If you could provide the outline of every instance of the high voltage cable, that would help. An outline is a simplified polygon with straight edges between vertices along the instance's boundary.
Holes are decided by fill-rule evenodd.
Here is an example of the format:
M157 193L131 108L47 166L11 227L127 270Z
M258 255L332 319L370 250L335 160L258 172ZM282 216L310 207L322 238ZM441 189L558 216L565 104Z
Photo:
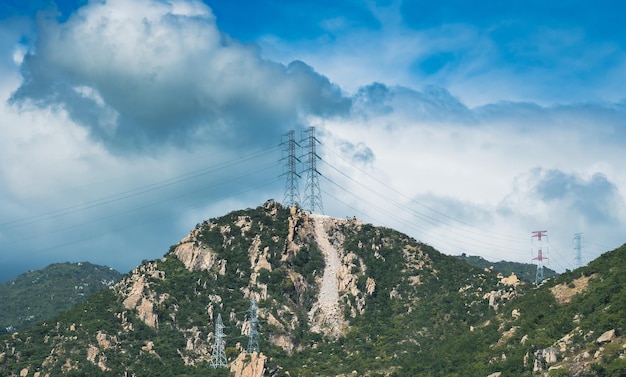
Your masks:
M160 216L149 218L142 221L118 226L110 229L106 234L110 234L114 232L126 230L160 220L165 218L170 217L174 214L181 214L196 208L201 205L205 205L217 202L221 200L230 198L234 196L238 196L248 192L257 190L262 187L268 186L277 182L276 177L270 180L255 186L250 186L246 189L218 196L215 196L208 200L193 203L173 212L169 212ZM36 255L51 250L57 249L68 246L99 238L105 234L100 233L96 235L87 236L80 238L73 238L71 241L40 249L30 252L29 255Z
M350 205L327 191L324 191L324 194L327 195L350 208L359 213L365 218L362 219L370 219L371 223L376 223L377 221L375 218L361 210L358 209ZM420 230L402 220L392 215L388 212L377 207L370 203L368 204L376 209L393 220L401 223L411 229ZM448 241L431 235L431 238L435 240L446 244L451 247L462 249L467 248L459 246L461 245L451 243ZM419 241L421 242L428 243L424 240Z
M374 177L364 170L355 165L350 161L336 152L331 148L326 147L326 149L333 153L333 154L347 162L352 167L372 179L376 182L391 190L395 193L416 204L440 215L464 225L481 231L481 233L489 233L493 235L499 235L504 237L499 237L491 236L494 238L500 238L503 240L522 242L527 242L526 240L516 236L508 235L481 228L453 217L443 212L439 211L404 194L386 183L381 181ZM440 220L426 215L423 215L446 225L454 227L452 224L447 224ZM461 228L465 231L470 232L470 230Z
M585 245L586 247L591 246L595 246L596 248L594 249L598 250L609 251L619 247L621 245L619 245L616 247L611 247L604 245L599 244L591 242L590 242L587 240L585 240Z
M226 168L231 167L246 161L255 160L274 151L279 147L275 146L271 148L260 152L255 152L237 160L224 161L224 162L177 176L122 192L85 202L58 209L41 214L0 224L0 230L4 230L28 225L72 214L89 209L101 206L137 196L143 194L161 189Z
M325 148L341 159L347 162L349 166L357 170L381 185L412 202L449 219L481 231L478 235L487 233L491 239L498 239L503 241L528 242L518 237L495 232L481 228L455 218L428 206L416 200L405 195L388 184L379 180L330 148ZM406 212L408 207L389 198L389 197L378 192L335 167L324 160L321 160L328 166L343 176L381 198L395 205ZM423 214L417 211L412 212L416 217L429 224L440 227L457 228L464 232L478 234L476 232L450 224L434 217ZM553 264L560 270L575 269L570 262L568 258L564 258L555 248L554 251L559 257L552 260ZM499 253L503 253L502 246L490 242L489 246L496 249ZM610 249L608 246L595 244L587 242L586 245L594 245L601 248L605 251ZM525 254L521 250L508 247L503 247L514 251L517 255ZM475 239L459 233L452 231L452 233L458 234L467 239ZM333 196L335 199L353 209L355 208ZM405 220L400 220L396 217L388 215L389 216L406 225ZM342 189L352 196L357 197L350 191L342 188ZM455 246L449 242L440 239L440 241L452 246ZM570 268L563 268L562 261ZM503 237L493 236L494 234L505 236ZM359 197L358 199L362 201L366 199ZM436 224L428 220L433 220L439 224ZM428 231L431 233L431 237L436 238L432 236L432 231ZM324 192L328 195L330 193ZM371 203L370 206L374 207ZM548 264L550 265L550 259Z
M345 188L335 182L331 179L325 176L322 177L328 181L342 190L360 200L368 203L368 205L392 219L411 229L417 230L423 233L423 230L416 227L412 224L403 219L399 218L388 211L384 209L365 199L358 197ZM462 244L453 243L445 239L446 235L440 233L434 230L429 230L428 233L430 237L441 242L445 243L450 246L461 249L467 249L467 246L473 246L479 249L483 248L483 245L477 245L469 242L465 242ZM434 234L445 238L440 238L432 235ZM368 215L367 217L372 217ZM324 193L328 194L327 192Z
M413 210L409 210L406 206L374 190L370 187L365 185L339 170L333 166L322 160L328 166L355 183L384 200L394 205L401 210L411 215L419 218L423 221L438 228L441 228L441 224L435 221L432 217L425 215ZM522 254L525 252L509 247L491 243L487 245L497 248L501 252L506 249L516 253ZM483 246L473 245L479 247L483 247L485 243L481 240L479 240L460 233L454 230L450 230L451 233L456 234L467 239L483 243ZM350 194L353 195L349 190L344 190ZM363 198L359 198L360 200L364 200ZM328 177L323 177L330 180Z
M424 215L416 211L410 210L410 213L408 212L409 210L406 206L401 203L394 200L374 190L370 187L365 185L342 172L337 169L331 165L326 164L350 180L354 182L377 196L382 199L394 205L400 209L406 212L421 219L423 221L429 224L439 228L441 227L441 224L437 222L432 222L437 220L427 215ZM475 239L459 233L452 230L451 232L458 235L474 241L483 242L482 240ZM515 251L519 251L518 249L514 249L507 247L510 250ZM490 245L497 246L501 246L494 244Z
M367 203L369 207L406 227L426 234L431 238L454 248L465 249L469 246L473 246L480 250L486 245L500 253L507 253L504 248L521 255L526 253L516 249L478 240L456 231L478 234L486 234L491 238L507 241L520 242L521 238L486 230L460 220L426 205L402 193L386 183L374 177L331 149L327 148L334 154L348 163L352 167L399 196L434 213L473 229L480 230L480 233L444 221L413 209L387 195L381 193L355 179L324 160L320 160L341 175L407 214L436 228L430 230L422 229L412 222L399 217L392 211L387 210L355 194L326 176L321 176L332 184L356 199ZM279 149L279 145L249 154L237 159L225 161L200 169L129 190L33 216L0 224L0 230L21 227L69 215L163 189L190 180L250 161L254 161ZM260 168L254 164L254 172L233 177L180 194L85 222L67 227L51 230L55 232L63 231L106 220L190 195L196 192L228 183L262 172L277 166L274 159L273 165ZM210 200L192 203L173 212L168 212L161 216L151 217L139 222L110 229L108 233L147 224L176 214L186 212L199 206L238 196L243 194L277 182L276 178L259 185L235 192L230 191L219 196L214 196ZM75 238L69 242L38 250L35 254L101 237L103 233L79 239ZM343 201L326 190L323 192L337 201L369 218L373 217ZM435 229L446 230L463 238L458 244ZM471 240L481 242L480 246L464 240ZM585 245L594 245L592 242ZM500 235L505 237L492 236ZM601 247L605 246L594 244Z
M101 222L105 220L117 217L129 213L135 212L139 210L163 204L165 202L188 196L194 193L235 181L242 178L247 177L261 173L276 167L272 165L260 169L256 167L253 173L248 173L230 178L226 180L206 186L201 187L187 192L183 194L173 196L136 207L127 209L104 216L93 219L92 220L60 228L53 229L48 232L39 232L34 235L29 235L29 239L37 238L61 231L65 231L81 227L90 224ZM8 246L17 243L24 242L18 237L19 239L13 242L6 243L3 245Z
M568 270L566 269L573 270L577 268L569 261L569 258L563 258L561 254L560 256L559 263L556 264L558 264L557 268L559 268L563 270L563 271ZM549 248L550 246L550 251L554 251L556 253L560 254L560 252L551 244L549 240L547 241ZM569 268L561 268L563 267L560 263L561 259Z

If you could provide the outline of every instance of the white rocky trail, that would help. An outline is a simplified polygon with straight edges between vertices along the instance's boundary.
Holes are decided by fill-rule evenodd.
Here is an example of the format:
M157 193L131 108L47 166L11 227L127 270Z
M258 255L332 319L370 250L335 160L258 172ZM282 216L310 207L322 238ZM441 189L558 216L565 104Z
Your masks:
M325 259L325 267L322 278L318 300L313 306L309 314L309 318L313 324L312 329L330 336L339 336L341 332L341 318L338 301L339 297L337 275L340 264L338 252L330 242L324 226L325 221L329 217L318 215L312 215L314 222L315 235L317 244Z

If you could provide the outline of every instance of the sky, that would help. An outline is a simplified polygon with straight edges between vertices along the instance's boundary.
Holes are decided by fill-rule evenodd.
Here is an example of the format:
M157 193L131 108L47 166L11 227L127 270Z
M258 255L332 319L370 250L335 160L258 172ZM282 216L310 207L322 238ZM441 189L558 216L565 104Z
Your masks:
M257 207L269 199L285 202L287 133L293 129L299 146L306 147L309 127L315 128L318 178L324 214L340 218L352 217L399 230L450 255L478 255L492 261L504 260L531 263L541 248L545 266L560 272L577 267L575 234L582 233L581 264L626 243L626 93L626 32L621 18L626 6L617 1L430 1L404 0L359 1L139 0L11 0L0 3L0 282L51 263L89 261L127 272L143 261L160 258L200 222L241 209ZM306 164L297 164L299 196L306 198ZM304 163L308 149L297 147L298 156ZM541 241L531 232L547 231Z

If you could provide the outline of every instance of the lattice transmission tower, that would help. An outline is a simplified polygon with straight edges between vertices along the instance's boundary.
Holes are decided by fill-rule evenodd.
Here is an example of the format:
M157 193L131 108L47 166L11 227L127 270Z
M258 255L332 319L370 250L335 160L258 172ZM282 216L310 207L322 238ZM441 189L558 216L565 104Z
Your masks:
M250 304L248 311L250 316L249 323L249 329L247 351L249 353L260 352L258 341L258 317L257 315L258 311L258 307L255 299L251 299Z
M297 164L301 162L296 156L296 147L300 146L295 140L295 130L291 130L287 133L282 135L283 137L287 137L287 140L282 140L280 144L285 146L282 152L287 153L281 159L281 161L285 161L284 170L280 177L286 176L286 180L285 191L283 200L283 204L288 207L291 207L295 205L300 205L300 200L298 182L301 177L297 172Z
M535 282L538 286L544 279L543 264L543 260L549 259L543 255L543 250L544 248L542 238L547 238L547 231L532 231L531 242L532 242L534 238L537 238L538 243L537 250L537 257L533 258L533 260L537 260L537 269Z
M575 264L576 268L578 268L582 266L582 242L583 240L582 233L576 233L573 238L574 245L575 259Z
M210 364L211 368L226 367L227 365L227 360L225 352L224 330L224 326L222 321L221 314L218 314L217 320L215 326L215 341L212 353Z
M306 182L304 190L304 195L303 208L313 212L318 211L323 214L324 212L319 181L319 175L321 175L317 169L317 160L321 159L316 152L316 147L319 141L315 136L315 127L309 127L306 131L302 131L306 136L302 138L301 143L305 143L304 148L306 152L304 155L305 159L306 169L303 171L306 172Z

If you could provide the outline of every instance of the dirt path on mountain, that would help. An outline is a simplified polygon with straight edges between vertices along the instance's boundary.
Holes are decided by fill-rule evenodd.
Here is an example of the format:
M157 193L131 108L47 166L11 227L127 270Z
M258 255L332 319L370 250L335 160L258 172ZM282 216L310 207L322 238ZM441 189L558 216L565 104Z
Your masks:
M338 302L339 296L337 278L340 263L337 250L333 247L328 238L324 225L325 220L329 219L328 217L319 215L312 215L314 222L316 240L317 244L325 259L325 267L322 278L318 300L313 306L308 316L313 324L312 329L330 336L339 336L341 332L341 319Z

